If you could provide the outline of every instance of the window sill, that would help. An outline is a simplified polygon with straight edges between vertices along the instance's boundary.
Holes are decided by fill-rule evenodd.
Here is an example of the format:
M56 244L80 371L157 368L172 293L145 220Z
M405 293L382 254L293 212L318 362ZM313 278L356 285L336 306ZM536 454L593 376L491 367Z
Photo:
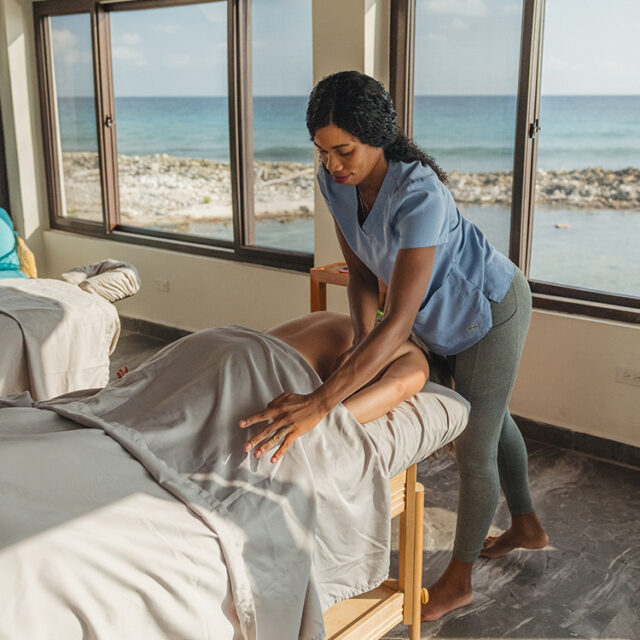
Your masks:
M534 291L533 296L533 305L534 309L540 309L550 311L555 311L567 314L585 316L631 324L640 324L640 311L632 308L589 301L585 301L564 297L535 293Z
M82 225L82 230L63 220L61 224L52 225L52 230L65 232L80 236L87 236L100 239L167 250L179 253L184 253L244 263L261 265L279 269L308 273L313 264L313 255L299 252L285 252L276 249L261 247L241 247L235 250L231 243L211 244L206 242L186 241L176 237L170 237L155 235L153 231L146 230L142 233L117 228L107 234L100 225Z

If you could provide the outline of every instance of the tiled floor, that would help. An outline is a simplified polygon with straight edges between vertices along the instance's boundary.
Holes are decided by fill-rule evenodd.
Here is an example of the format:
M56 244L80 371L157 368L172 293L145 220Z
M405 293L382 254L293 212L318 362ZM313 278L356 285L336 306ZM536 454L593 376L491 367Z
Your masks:
M601 638L611 640L640 640L640 470L627 468L547 445L528 443L530 451L530 479L537 511L550 537L550 545L542 551L517 551L502 559L477 561L474 571L474 603L435 622L422 624L422 638L489 638L538 639ZM419 464L419 479L425 486L425 540L423 584L427 586L437 578L448 562L455 524L458 479L454 458L444 455ZM164 341L125 331L112 358L112 373L125 363L132 369L164 345ZM508 513L502 501L495 519L495 532L508 527ZM407 638L407 628L401 626L386 635L386 639Z
M136 367L167 344L167 341L158 339L129 331L123 330L119 338L115 352L111 355L110 370L110 378L115 380L117 369L125 365L132 369Z
M640 471L622 467L547 445L528 443L530 454L530 480L537 511L550 537L550 545L542 551L517 551L499 560L480 559L474 569L475 600L471 605L436 622L422 624L422 638L599 638L632 640L640 637ZM425 486L425 542L423 584L430 585L447 565L454 530L457 495L457 469L452 457L427 461L419 465L419 479ZM502 500L494 522L496 532L508 528L508 512ZM389 638L407 637L403 628L388 634Z

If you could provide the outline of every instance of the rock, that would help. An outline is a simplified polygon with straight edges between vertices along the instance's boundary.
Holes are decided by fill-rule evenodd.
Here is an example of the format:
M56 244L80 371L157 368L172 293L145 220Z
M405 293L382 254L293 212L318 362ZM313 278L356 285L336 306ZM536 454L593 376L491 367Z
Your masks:
M121 215L137 225L157 224L156 217L164 216L168 227L197 220L230 220L232 207L231 182L229 164L205 159L179 158L164 153L150 156L118 155L118 163ZM570 208L600 208L640 210L640 169L633 167L613 171L598 167L579 170L537 170L536 203ZM269 162L255 161L254 166L254 202L256 217L289 218L313 215L315 170L312 165L289 162ZM101 216L101 204L97 153L91 152L63 152L63 162L67 210L83 217L97 218ZM512 175L510 171L467 173L451 171L449 175L449 188L458 203L492 204L510 204L512 196Z

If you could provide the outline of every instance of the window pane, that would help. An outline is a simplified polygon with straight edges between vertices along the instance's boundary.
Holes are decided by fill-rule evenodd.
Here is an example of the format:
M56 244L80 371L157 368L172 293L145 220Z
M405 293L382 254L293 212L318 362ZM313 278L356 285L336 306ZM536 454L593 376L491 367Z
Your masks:
M640 73L638 65L637 26L640 22L640 6L632 0L614 0L604 3L594 0L548 0L546 6L538 162L532 256L530 277L534 279L607 292L640 296L640 117Z
M229 144L227 69L227 2L214 3L135 11L111 12L110 18L117 134L121 224L192 234L227 240L233 239Z
M481 228L495 247L508 255L517 88L521 22L521 4L508 0L485 0L481 2L447 2L443 0L424 0L417 3L416 13L414 139L449 175L449 187L462 214Z
M305 124L305 115L308 96L312 87L312 44L311 1L273 0L254 0L252 9L253 49L252 54L254 145L254 201L256 245L313 253L314 243L313 194L314 190L313 149Z
M70 218L78 218L101 222L103 218L95 112L90 19L88 13L50 17L50 32L53 55L54 88L56 97L58 134L57 138L58 156L61 160L60 174L63 179L60 188L62 203L62 216Z

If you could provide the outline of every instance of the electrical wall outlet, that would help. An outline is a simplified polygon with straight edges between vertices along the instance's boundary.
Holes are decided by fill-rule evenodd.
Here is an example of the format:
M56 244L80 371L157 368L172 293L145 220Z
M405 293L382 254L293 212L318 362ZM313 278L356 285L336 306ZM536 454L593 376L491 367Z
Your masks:
M624 367L617 367L616 372L616 381L622 383L633 385L640 386L640 368Z
M165 279L157 278L154 280L156 287L156 291L161 292L168 293L170 289L169 284L169 280Z

